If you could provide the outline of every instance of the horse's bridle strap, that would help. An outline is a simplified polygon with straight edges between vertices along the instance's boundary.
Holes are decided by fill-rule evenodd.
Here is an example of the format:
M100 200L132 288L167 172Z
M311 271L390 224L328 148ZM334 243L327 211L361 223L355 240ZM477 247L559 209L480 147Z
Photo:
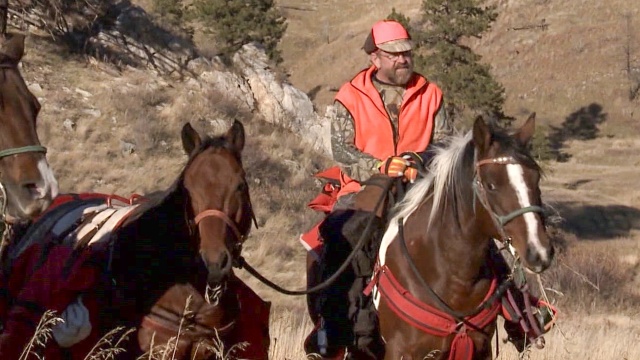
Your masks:
M502 165L513 164L517 164L517 162L513 157L509 156L502 156L504 157L499 157L480 160L476 162L476 167L479 167L483 165L493 164Z
M502 227L515 218L526 213L531 212L536 212L542 214L546 213L542 207L533 205L518 209L504 216L494 215Z
M486 192L482 184L479 170L480 166L492 164L501 165L517 164L518 163L512 156L502 156L504 157L499 157L480 160L476 162L476 179L473 184L474 190L483 205L493 216L500 227L504 227L509 222L515 218L530 212L534 212L544 214L545 210L540 206L534 205L528 206L518 209L503 216L496 214L493 210L487 198Z
M195 218L195 225L199 224L204 218L209 217L216 217L220 219L231 229L238 240L243 240L244 238L238 229L234 221L229 218L225 213L219 210L213 209L208 209L199 213Z
M39 152L46 153L47 151L46 147L39 145L30 145L28 146L6 149L0 151L0 158L23 153L34 152Z

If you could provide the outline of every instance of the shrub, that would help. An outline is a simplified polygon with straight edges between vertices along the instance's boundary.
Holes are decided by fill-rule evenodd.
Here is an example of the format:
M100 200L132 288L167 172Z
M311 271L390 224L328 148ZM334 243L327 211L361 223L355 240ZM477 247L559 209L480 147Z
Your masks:
M263 45L269 57L277 63L283 61L277 46L287 27L285 19L274 5L274 0L195 0L192 7L192 11L195 18L212 27L218 40L222 43L221 55L229 57L245 44L253 42L257 42Z

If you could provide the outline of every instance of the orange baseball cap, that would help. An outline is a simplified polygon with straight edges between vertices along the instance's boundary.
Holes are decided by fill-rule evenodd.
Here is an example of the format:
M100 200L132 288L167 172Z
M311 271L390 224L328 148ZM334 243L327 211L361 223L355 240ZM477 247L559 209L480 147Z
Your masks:
M365 41L363 48L366 53L370 54L378 49L388 52L396 53L408 51L413 49L413 43L406 29L398 22L391 20L382 20L374 24Z

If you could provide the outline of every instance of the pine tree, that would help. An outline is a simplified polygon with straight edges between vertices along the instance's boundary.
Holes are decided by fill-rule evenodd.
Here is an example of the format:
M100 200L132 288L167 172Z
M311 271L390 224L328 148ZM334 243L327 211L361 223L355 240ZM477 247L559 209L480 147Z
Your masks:
M491 23L498 17L494 6L480 7L481 0L424 0L422 4L422 18L419 25L409 28L416 46L414 53L414 59L416 70L426 75L440 86L444 92L449 114L457 118L465 117L472 118L478 114L489 115L495 118L505 119L502 109L504 102L504 87L492 77L489 66L481 63L481 57L464 44L464 40L471 38L480 38L483 33L490 29ZM393 10L389 17L405 24L409 24L409 19Z
M489 66L480 63L481 57L473 52L468 46L462 44L462 40L472 37L480 38L482 33L488 30L491 24L498 17L494 7L480 8L477 0L425 0L422 5L423 19L427 27L422 35L425 46L434 50L432 54L426 55L426 65L440 81L446 94L450 108L454 114L459 113L467 106L471 111L494 115L501 114L504 101L504 88L491 76Z
M276 62L281 62L282 58L277 46L287 27L285 20L276 7L273 0L195 0L193 6L196 16L214 29L218 39L222 44L221 53L227 56L231 55L244 45L251 42L258 42L263 45L269 57Z

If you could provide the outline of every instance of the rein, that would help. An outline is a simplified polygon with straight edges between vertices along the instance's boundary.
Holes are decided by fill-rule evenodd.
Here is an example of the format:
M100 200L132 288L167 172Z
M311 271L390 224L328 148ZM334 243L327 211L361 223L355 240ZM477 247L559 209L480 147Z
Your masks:
M323 282L305 290L288 290L274 283L262 275L254 268L248 264L242 256L239 257L237 267L241 269L243 268L252 275L262 282L262 283L279 292L286 295L306 295L324 290L333 284L338 277L342 274L351 263L353 259L356 255L370 239L373 224L376 214L384 202L386 195L391 189L391 187L394 183L393 178L390 178L383 188L383 191L368 219L365 227L357 243L353 248L349 255L335 273Z

